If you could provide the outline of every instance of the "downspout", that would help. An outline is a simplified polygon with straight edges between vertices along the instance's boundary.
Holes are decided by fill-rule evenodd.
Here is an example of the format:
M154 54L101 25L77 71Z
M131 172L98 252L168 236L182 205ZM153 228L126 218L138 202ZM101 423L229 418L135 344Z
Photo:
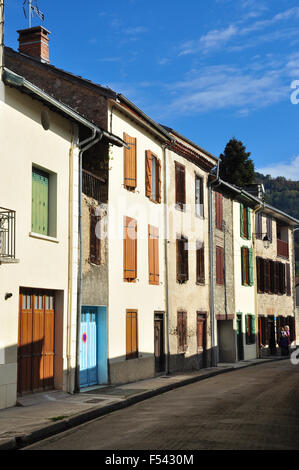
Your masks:
M253 259L254 281L254 292L255 324L255 332L258 332L259 325L258 324L258 314L257 293L257 279L256 258L256 235L255 230L256 224L255 220L256 216L256 213L264 207L264 203L260 203L258 207L254 209L253 210L253 218L252 237ZM256 334L256 353L258 359L260 357L259 338L258 334Z
M216 180L211 182L208 186L209 213L209 253L210 275L210 314L211 336L211 366L216 367L217 365L216 354L215 347L216 349L215 334L215 320L214 297L214 243L213 220L213 207L212 190L212 186L216 186L220 185L219 178L219 161L218 159L217 166Z
M76 393L80 392L80 337L81 317L82 295L82 282L83 276L82 272L83 266L83 249L82 226L82 161L83 153L87 150L93 146L102 139L103 133L97 136L97 131L94 127L92 130L92 136L88 138L83 141L78 143L78 147L80 148L79 157L79 203L79 219L78 223L79 239L79 260L78 273L77 308L77 320L76 325L77 329L76 348L76 360L75 383L75 391Z
M164 225L165 229L164 236L165 261L165 292L166 314L166 339L167 347L166 370L166 374L170 374L170 345L169 336L170 332L169 327L169 286L168 263L168 217L167 194L167 182L166 171L167 167L166 156L166 143L161 147L163 147L163 156L164 172L163 170L164 175L163 179L164 193Z

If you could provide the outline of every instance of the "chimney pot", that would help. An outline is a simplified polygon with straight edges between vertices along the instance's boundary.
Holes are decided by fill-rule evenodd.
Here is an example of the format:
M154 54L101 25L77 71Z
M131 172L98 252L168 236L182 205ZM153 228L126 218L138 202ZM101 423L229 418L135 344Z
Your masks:
M48 47L49 40L49 36L50 32L41 26L36 26L38 27L34 27L17 31L19 35L18 42L19 40L19 52L23 53L27 55L38 59L42 62L46 62L49 63L49 45Z

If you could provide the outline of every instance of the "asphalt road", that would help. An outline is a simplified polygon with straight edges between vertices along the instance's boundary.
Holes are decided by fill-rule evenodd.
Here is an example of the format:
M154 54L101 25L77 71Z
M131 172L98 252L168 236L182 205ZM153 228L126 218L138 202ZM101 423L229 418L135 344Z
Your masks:
M170 450L237 449L250 450L299 449L299 365L295 366L285 360L237 370L168 392L125 409L117 411L86 424L33 445L26 449L51 450L89 450L93 449L116 450Z

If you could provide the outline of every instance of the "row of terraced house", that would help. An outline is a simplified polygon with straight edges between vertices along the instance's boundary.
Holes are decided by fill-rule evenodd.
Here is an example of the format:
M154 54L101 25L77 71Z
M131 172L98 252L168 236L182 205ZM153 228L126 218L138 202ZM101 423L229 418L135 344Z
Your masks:
M296 342L294 247L294 230L299 221L265 203L263 185L240 188L219 179L219 159L174 130L155 122L122 94L51 65L49 61L49 32L42 26L19 31L19 51L1 46L0 123L0 326L0 408L15 406L19 394L55 389L71 392L96 385L125 383L173 372L207 367L281 353L278 344L280 328L286 324L290 327L292 344Z

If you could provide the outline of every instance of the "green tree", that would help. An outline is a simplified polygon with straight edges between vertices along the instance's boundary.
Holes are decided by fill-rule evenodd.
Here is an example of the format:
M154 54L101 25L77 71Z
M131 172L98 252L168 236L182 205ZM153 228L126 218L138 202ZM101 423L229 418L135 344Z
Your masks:
M242 187L254 183L255 179L254 164L250 156L250 152L246 152L246 148L243 143L235 138L232 138L227 144L225 148L224 153L220 155L220 160L219 173L221 178L229 183Z

